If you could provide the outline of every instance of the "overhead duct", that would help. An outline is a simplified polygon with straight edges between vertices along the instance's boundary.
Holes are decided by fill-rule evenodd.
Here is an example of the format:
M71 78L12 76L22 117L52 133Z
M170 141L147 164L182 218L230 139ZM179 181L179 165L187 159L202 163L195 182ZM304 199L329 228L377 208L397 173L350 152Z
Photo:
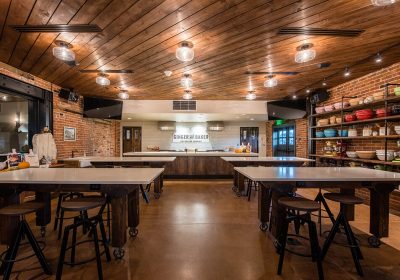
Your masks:
M207 122L207 129L210 131L223 131L224 129L224 122L220 121L209 121L211 122Z
M176 129L176 122L170 121L160 121L159 123L158 121L158 126L159 130L164 131L175 131Z

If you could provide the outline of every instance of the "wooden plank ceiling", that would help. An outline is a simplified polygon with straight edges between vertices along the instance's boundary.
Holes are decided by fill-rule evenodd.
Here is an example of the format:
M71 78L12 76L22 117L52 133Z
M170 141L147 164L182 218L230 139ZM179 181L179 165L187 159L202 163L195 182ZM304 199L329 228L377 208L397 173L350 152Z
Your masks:
M85 96L99 96L116 99L118 88L127 88L132 99L180 99L184 91L179 82L184 73L190 73L194 81L192 92L195 99L222 99L243 100L250 86L254 87L258 99L264 100L281 99L295 94L304 96L306 88L317 88L325 78L329 88L348 80L342 76L344 68L349 66L352 74L350 78L355 78L396 62L400 54L400 36L399 29L400 3L385 7L374 7L369 0L277 0L273 1L261 0L90 0L0 0L0 61L6 63L64 87L74 88L76 92ZM23 24L96 24L104 30L100 33L19 33L9 26ZM344 37L276 35L280 27L311 27L345 29L366 29L359 37L351 38ZM62 40L72 44L78 66L71 67L52 56L54 40ZM134 74L110 74L111 86L101 87L95 83L96 74L80 73L79 69L133 69ZM266 75L245 75L246 71L299 71L297 76L277 76L279 84L273 89L262 86ZM313 44L317 54L316 59L308 63L298 64L293 61L297 46L307 42ZM187 39L194 44L195 59L184 64L175 58L175 51L179 43ZM383 62L377 65L371 57L379 51L383 56ZM331 67L324 69L317 68L320 62L331 62ZM163 74L164 70L174 71L169 78Z

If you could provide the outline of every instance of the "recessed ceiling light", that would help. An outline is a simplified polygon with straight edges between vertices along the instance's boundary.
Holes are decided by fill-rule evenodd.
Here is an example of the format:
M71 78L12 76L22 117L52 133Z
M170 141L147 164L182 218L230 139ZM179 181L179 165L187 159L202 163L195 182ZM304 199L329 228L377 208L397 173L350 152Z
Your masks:
M350 68L346 68L344 72L344 76L347 77L349 77L351 74L350 70L348 69Z
M176 56L178 60L185 62L189 62L189 61L193 60L194 56L193 44L191 42L185 41L183 43L182 41L176 51Z
M399 0L371 0L372 4L375 6L387 6L395 3Z
M297 96L295 95L292 96L293 99L297 99Z
M311 91L312 90L308 89L307 88L306 93L310 93Z
M102 86L105 86L110 85L110 80L106 77L108 77L108 75L103 73L100 73L96 78L96 83Z
M3 96L2 98L3 100L7 100L7 96Z
M312 60L316 57L316 52L313 48L312 50L313 44L309 43L310 44L304 44L298 47L297 48L297 52L295 56L295 62L300 63L304 63L308 62Z
M133 118L129 117L126 119L130 120Z
M377 63L381 63L383 59L380 53L377 53L376 57L375 58L375 62Z

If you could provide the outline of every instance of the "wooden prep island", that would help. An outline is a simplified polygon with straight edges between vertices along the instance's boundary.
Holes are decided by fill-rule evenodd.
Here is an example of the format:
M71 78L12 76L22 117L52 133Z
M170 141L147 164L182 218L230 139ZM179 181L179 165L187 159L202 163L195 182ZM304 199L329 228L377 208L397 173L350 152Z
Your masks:
M126 230L129 225L130 233L137 233L137 227L139 223L139 185L145 184L149 184L162 174L165 169L159 168L133 168L125 169L119 168L115 169L105 168L57 168L53 169L45 168L31 168L20 170L0 173L0 207L6 206L12 204L19 203L19 194L24 191L35 191L35 200L46 203L46 208L37 212L36 225L44 227L51 222L51 192L61 191L62 192L97 192L106 194L111 198L112 212L111 245L116 248L113 255L123 256L123 247L127 240L127 235ZM13 232L15 232L16 224L16 219L9 218L0 220L0 241L3 243L8 243Z
M232 178L234 173L233 166L220 157L243 157L244 155L247 157L258 157L258 153L248 153L248 154L229 152L167 152L161 151L159 152L132 152L123 154L124 157L176 157L176 160L170 163L165 163L165 172L164 174L166 178L221 178Z
M379 243L379 238L389 236L389 195L400 183L400 173L390 172L371 169L351 167L246 167L236 167L235 170L251 180L261 183L261 191L259 192L258 207L259 219L261 224L260 228L264 230L267 228L268 222L274 236L279 236L282 222L285 216L285 211L276 206L278 198L298 188L340 188L342 193L354 193L356 188L366 188L370 190L370 233L374 235L370 237L369 241L371 245ZM271 198L272 191L272 209L271 220L269 217ZM346 215L354 215L351 212Z

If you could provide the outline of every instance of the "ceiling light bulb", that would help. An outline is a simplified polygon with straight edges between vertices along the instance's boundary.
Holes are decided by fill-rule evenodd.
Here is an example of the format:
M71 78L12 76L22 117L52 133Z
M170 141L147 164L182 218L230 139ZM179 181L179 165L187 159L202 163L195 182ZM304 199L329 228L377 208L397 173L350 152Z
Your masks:
M347 77L349 77L351 73L350 72L348 68L346 68L344 72L344 76Z
M164 74L166 77L170 77L172 75L172 71L168 70L166 70L165 72L164 70Z
M179 47L178 47L176 51L176 55L177 59L184 62L188 62L194 59L194 53L193 46L190 42L184 41L185 42L181 42Z
M308 89L307 88L306 93L310 93L311 91L312 90Z
M295 56L295 62L300 63L304 63L308 62L312 60L316 57L316 52L313 48L312 50L313 45L311 44L303 44L297 48L297 52Z
M297 96L295 95L292 96L293 99L297 99Z
M255 95L254 91L249 91L247 95L246 96L247 101L248 100L252 100L256 99L256 93Z
M271 76L268 76L268 78L264 83L264 87L271 88L277 86L278 82L276 78L275 79L273 75L269 75Z
M191 79L191 75L189 74L184 74L183 77L180 82L181 86L187 89L188 88L192 87L193 85L193 80Z
M3 100L7 100L7 96L3 96L2 98Z
M375 58L375 62L377 63L381 63L383 59L380 53L378 53Z
M325 79L324 79L322 83L322 86L327 86L327 83Z
M57 58L58 59L65 61L75 61L75 53L71 50L70 49L72 46L65 42L61 41L56 41L57 47L54 47L52 51L53 52L53 56Z
M98 74L100 75L96 77L96 83L102 86L106 86L110 85L110 81L107 77L109 76L105 74Z
M185 90L184 92L183 99L188 100L192 99L192 96L191 91Z
M118 93L118 97L121 99L122 99L126 100L124 99L129 99L129 95L127 91L120 91L122 92Z
M386 6L391 5L397 2L397 0L371 0L372 4L375 6Z

